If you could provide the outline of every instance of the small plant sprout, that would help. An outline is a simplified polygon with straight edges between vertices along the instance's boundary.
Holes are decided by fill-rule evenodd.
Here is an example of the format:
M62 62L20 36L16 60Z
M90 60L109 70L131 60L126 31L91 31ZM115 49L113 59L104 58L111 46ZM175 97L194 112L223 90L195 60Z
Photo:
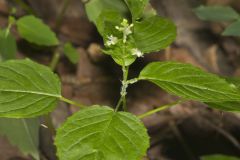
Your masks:
M131 24L129 26L128 21L127 19L123 19L122 23L121 21L121 26L120 27L118 26L115 27L117 30L123 33L123 43L126 43L127 39L127 36L131 34L132 34L132 30L130 29L135 25Z

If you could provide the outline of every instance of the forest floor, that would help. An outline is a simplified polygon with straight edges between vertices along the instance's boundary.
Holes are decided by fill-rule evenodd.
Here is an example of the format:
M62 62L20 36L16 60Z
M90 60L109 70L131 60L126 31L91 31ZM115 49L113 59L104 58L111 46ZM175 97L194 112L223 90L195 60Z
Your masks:
M148 152L148 160L198 160L200 155L218 153L240 156L240 116L232 113L223 112L209 108L203 104L195 102L186 102L144 119L144 123L149 130L151 138L151 146ZM176 41L172 44L170 48L160 52L147 55L134 64L130 69L130 77L135 77L146 64L152 61L158 61L171 60L188 63L192 64L210 72L225 76L240 76L240 42L238 38L224 37L220 34L224 28L224 24L204 22L197 18L192 9L202 4L217 4L230 5L240 11L240 3L235 3L239 0L207 0L203 1L195 0L151 0L152 6L157 10L160 15L170 18L176 23L178 30L178 35ZM77 65L73 65L65 58L61 56L60 63L57 65L56 72L61 76L63 97L73 99L87 105L97 104L113 106L117 103L119 96L121 73L120 67L113 63L109 57L101 53L102 41L95 28L88 20L85 13L83 3L78 0L72 0L62 20L61 26L58 31L58 37L63 41L70 41L76 46L80 56L80 60ZM154 85L146 82L140 82L129 88L127 101L130 112L138 115L151 109L175 101L177 97L171 96ZM13 28L18 44L18 58L28 57L42 64L49 64L52 56L51 48L40 48L32 45L21 39ZM61 7L60 0L43 0L39 1L31 0L26 0L36 13L40 17L54 29L54 25L57 13ZM0 160L27 160L27 158L20 153L17 148L8 143L6 137L0 137ZM53 121L57 128L68 116L77 111L77 109L64 103L59 103L59 107L53 112ZM5 0L0 0L0 27L6 26L9 9L15 4ZM17 16L23 16L25 12L18 8ZM44 135L40 137L44 140ZM48 152L46 148L44 152Z

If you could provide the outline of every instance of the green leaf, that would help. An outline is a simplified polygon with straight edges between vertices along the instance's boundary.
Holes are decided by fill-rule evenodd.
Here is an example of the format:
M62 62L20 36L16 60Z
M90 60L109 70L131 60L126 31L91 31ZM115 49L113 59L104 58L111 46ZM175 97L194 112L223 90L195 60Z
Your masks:
M85 3L86 12L88 17L90 21L94 22L96 24L97 19L102 12L102 11L107 10L114 10L118 12L123 15L124 15L128 12L126 4L122 1L124 0L90 0L86 5Z
M16 55L17 49L16 41L14 37L10 34L12 33L7 33L7 30L0 30L0 56L3 60L14 59Z
M5 62L0 63L0 117L17 118L35 117L41 115L45 114L53 110L57 104L58 100L61 96L60 82L58 78L49 68L39 64L33 62L29 60L10 60Z
M226 101L222 102L216 103L213 102L209 103L205 103L211 107L221 110L231 112L239 112L240 110L240 101ZM240 78L234 77L228 77L226 78L225 78L227 82L233 86L237 86L236 87L240 92Z
M39 144L39 120L35 118L33 119L15 119L1 118L0 121L0 134L5 135L13 145L17 146L24 154L28 155L28 154L32 156L34 159L38 160L40 159L39 156L38 148Z
M240 158L230 156L216 155L212 155L208 156L204 156L200 159L203 160L240 160Z
M77 64L79 60L80 56L77 50L73 47L71 43L66 43L64 46L64 53L69 60L74 64Z
M240 77L224 77L228 83L230 83L236 86L239 91L240 89Z
M213 102L236 101L240 101L240 93L235 86L226 82L226 80L219 77L213 74L208 73L200 69L189 64L185 64L176 62L153 62L146 66L141 72L139 78L145 80L149 80L170 93L187 99L196 100L204 102Z
M240 101L226 101L222 102L211 102L205 103L210 107L224 111L231 112L240 112Z
M56 138L55 143L57 147L57 153L60 160L127 160L138 160L142 158L146 153L146 151L149 146L149 138L146 129L140 120L135 116L129 113L125 112L114 112L111 108L107 107L94 106L81 110L68 119L63 126L58 129Z
M200 6L194 10L195 13L200 19L210 21L230 21L235 20L239 18L239 14L232 8L228 6L221 6L217 5L215 6Z
M144 53L148 53L156 51L158 51L167 47L168 46L175 40L176 36L176 28L172 21L171 21L167 19L156 16L150 18L148 18L140 22L136 22L134 25L134 32L133 36L135 40L137 47Z
M143 14L143 12L146 6L149 2L149 0L124 0L126 3L128 7L131 12L133 20L135 20L141 18L141 17Z
M99 32L102 36L105 42L107 37L107 36L111 35L111 34L115 36L119 36L121 35L119 31L118 33L115 27L116 26L117 26L121 23L123 19L121 15L117 12L113 10L104 10L99 16L97 20L97 21L96 25Z
M17 20L17 28L20 35L22 37L28 41L34 43L38 45L51 46L60 44L57 38L55 33L45 24L43 23L41 19L38 18L31 15L29 16L25 16Z
M237 21L233 23L225 29L223 33L221 33L225 36L240 36L240 20Z

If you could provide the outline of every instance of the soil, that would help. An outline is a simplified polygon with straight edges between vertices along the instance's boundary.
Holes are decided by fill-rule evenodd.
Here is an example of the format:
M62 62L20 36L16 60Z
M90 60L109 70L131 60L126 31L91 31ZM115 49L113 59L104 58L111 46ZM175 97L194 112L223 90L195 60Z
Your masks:
M84 4L79 0L71 0L67 9L62 19L60 27L56 28L56 18L61 9L64 0L43 0L39 1L31 0L24 0L33 10L36 15L40 17L54 29L62 42L71 41L77 49L81 57L78 65L73 65L62 55L59 63L55 71L61 77L62 85L62 93L64 97L75 100L87 105L98 104L102 105L115 106L119 97L121 74L121 68L112 62L111 58L101 53L102 41L95 27L87 18L84 8ZM146 118L142 120L148 129L151 140L151 146L148 152L146 159L153 160L198 160L201 155L220 153L230 155L240 156L240 116L237 114L224 112L212 109L201 103L191 101L176 106ZM201 4L219 4L230 5L240 11L240 4L235 0L155 0L151 0L151 4L161 16L167 17L173 20L177 26L178 30L178 35L176 41L167 49L160 52L147 55L143 58L140 58L130 69L130 77L135 77L146 64L153 61L173 60L192 64L210 72L225 76L240 76L240 49L239 38L227 37L221 37L221 33L224 27L224 24L204 22L198 19L191 10ZM178 98L168 94L154 85L146 82L140 82L129 87L127 101L129 111L137 115L159 106L173 102ZM47 65L51 60L53 48L40 48L28 43L19 37L14 27L12 31L17 39L18 45L18 58L28 57L40 63ZM32 158L22 155L18 149L10 144L5 137L0 137L0 160L27 160ZM46 129L41 128L40 139L40 148L42 155L50 160L57 159L54 155L55 149L51 142L51 137ZM27 13L13 1L0 0L0 27L6 26L10 8L14 6L17 8L17 18ZM59 103L59 107L52 113L53 117L53 121L56 128L62 124L66 118L78 110L74 107L63 103Z

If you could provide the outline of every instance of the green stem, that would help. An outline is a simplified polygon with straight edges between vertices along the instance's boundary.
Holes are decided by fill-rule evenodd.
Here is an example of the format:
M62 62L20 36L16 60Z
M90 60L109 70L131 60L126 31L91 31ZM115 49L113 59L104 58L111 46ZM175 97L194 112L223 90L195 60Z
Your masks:
M50 66L51 70L55 70L60 58L60 53L57 51L55 51L55 52L49 66Z
M15 19L11 16L9 16L8 21L8 25L6 29L5 36L6 37L9 35L11 28L15 22Z
M118 111L122 103L123 107L123 110L126 111L127 111L127 103L126 99L127 91L126 91L129 84L133 83L132 81L128 81L128 75L129 67L127 66L122 66L123 76L122 85L120 94L121 96L119 100L115 109L116 113ZM136 82L136 80L133 81Z
M123 110L126 111L127 111L127 103L126 99L127 91L126 92L128 85L127 81L128 77L128 73L129 67L125 67L125 66L122 68L123 72L123 76L122 89L121 93L123 105Z
M116 113L118 111L123 101L123 98L121 97L118 102L116 106L115 111Z
M154 114L163 110L171 107L181 103L186 102L183 100L178 100L178 101L168 104L161 106L155 109L149 111L145 113L138 116L138 118L140 118L141 119Z
M85 106L81 104L74 101L68 99L64 97L61 97L60 100L72 105L77 106L81 108L85 108Z

